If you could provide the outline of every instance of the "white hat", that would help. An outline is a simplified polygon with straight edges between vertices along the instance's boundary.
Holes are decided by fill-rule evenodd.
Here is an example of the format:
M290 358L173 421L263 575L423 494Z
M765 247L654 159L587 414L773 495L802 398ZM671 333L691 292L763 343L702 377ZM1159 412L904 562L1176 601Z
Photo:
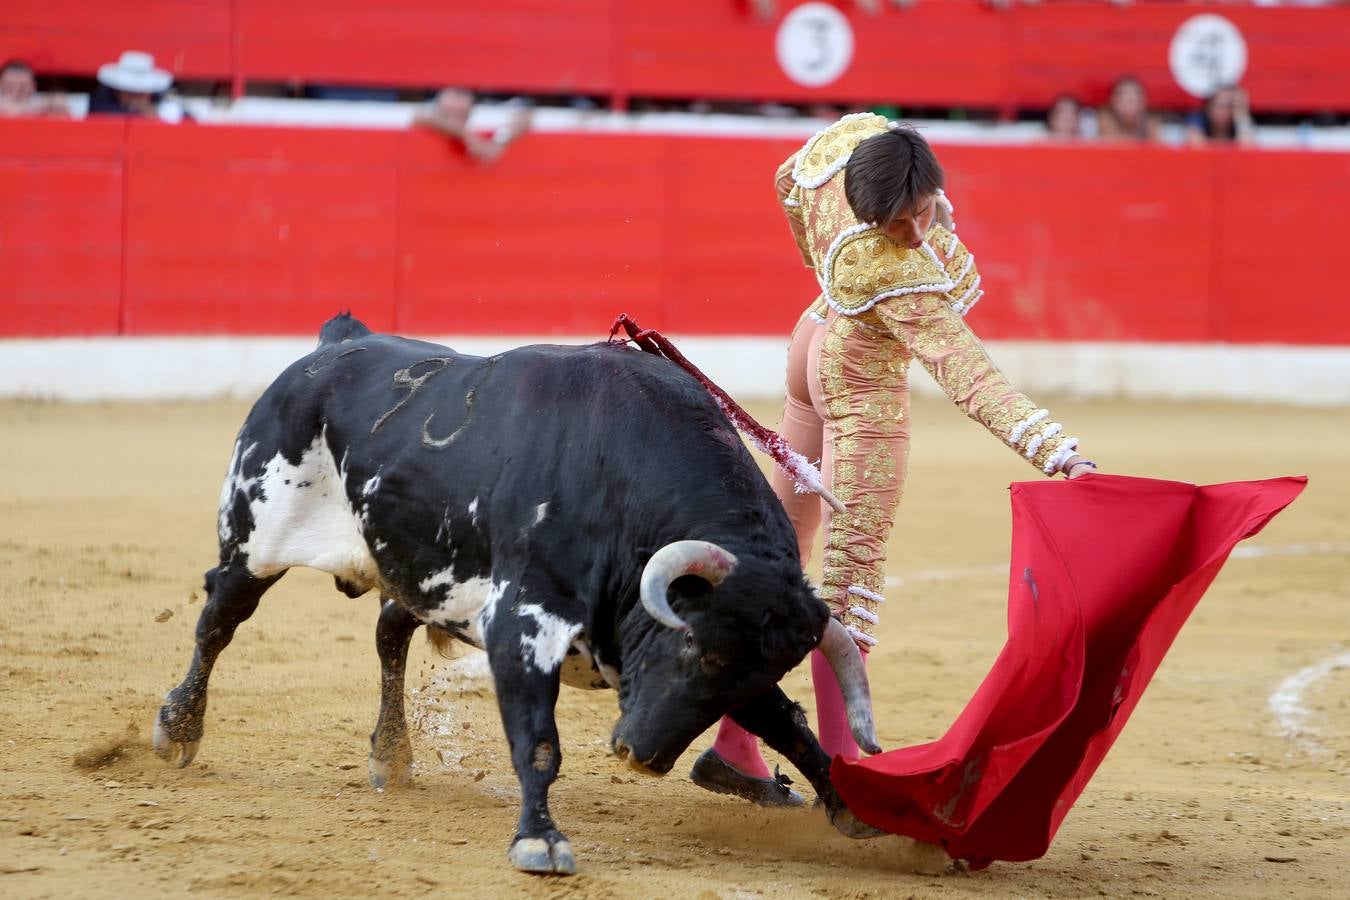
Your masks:
M98 71L97 80L102 84L113 89L130 93L153 94L167 90L173 84L173 77L169 72L155 67L153 55L137 51L127 51L121 54L118 62L102 65Z

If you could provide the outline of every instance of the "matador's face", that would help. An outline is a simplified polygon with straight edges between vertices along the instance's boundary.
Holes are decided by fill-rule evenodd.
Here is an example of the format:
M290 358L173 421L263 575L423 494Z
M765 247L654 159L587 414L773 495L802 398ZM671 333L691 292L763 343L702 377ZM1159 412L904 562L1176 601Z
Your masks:
M928 231L932 226L936 210L936 194L931 194L919 201L915 208L902 214L883 226L882 231L898 244L916 250L921 246Z

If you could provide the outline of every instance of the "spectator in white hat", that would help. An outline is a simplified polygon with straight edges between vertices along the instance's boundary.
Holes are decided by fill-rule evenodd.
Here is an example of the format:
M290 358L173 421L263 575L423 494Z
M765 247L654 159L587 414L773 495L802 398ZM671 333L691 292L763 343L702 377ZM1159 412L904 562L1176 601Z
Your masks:
M116 62L103 65L98 70L97 77L100 87L90 99L90 112L97 114L126 115L177 121L182 118L181 105L160 103L164 94L173 85L173 77L168 71L155 67L153 55L138 51L125 51Z

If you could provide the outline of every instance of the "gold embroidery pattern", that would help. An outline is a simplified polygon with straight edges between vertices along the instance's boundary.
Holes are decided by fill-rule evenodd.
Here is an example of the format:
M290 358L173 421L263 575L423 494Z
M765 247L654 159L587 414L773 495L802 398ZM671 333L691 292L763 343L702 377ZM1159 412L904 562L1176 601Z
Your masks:
M863 140L887 129L887 120L880 116L850 116L843 119L811 138L800 151L800 164L795 173L798 182L808 184L819 182L824 177Z
M864 311L876 303L879 295L897 291L916 292L925 289L943 291L951 288L948 276L922 248L914 250L900 246L875 228L869 228L838 242L824 263L826 299L843 315L853 315Z
M1040 471L1063 442L1062 429L1046 433L1053 423L1046 419L1024 428L1016 441L1011 440L1015 429L1038 412L1038 406L1013 388L989 358L981 343L958 314L949 309L946 296L934 293L888 301L878 305L874 311L897 339L907 345L947 395L968 416L983 425L1003 442L1012 445L1022 458L1038 434L1042 436L1029 460Z
M830 416L831 488L848 510L829 519L821 594L848 626L865 635L872 635L874 626L867 616L875 616L877 602L848 590L856 586L878 596L883 588L886 544L903 483L908 445L907 384L908 350L881 326L880 319L874 328L857 319L833 316L822 341L818 372L825 404ZM857 615L852 609L862 609L866 615Z
M802 190L793 180L792 171L798 155L794 154L778 167L775 177L775 188L778 199L788 220L790 229L804 263L809 269L814 267L805 225L804 212L801 206Z
M895 464L891 455L883 444L877 444L867 457L864 464L863 479L869 486L878 487L891 483L895 476Z

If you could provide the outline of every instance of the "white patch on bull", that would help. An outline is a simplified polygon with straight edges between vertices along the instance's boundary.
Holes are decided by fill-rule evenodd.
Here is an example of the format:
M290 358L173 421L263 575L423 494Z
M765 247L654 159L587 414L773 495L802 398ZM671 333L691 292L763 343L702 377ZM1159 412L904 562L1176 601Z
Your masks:
M479 502L477 496L468 504L467 511L471 518L471 525L476 526L478 522L478 516L477 511Z
M222 544L230 541L234 536L229 517L235 494L239 491L247 491L256 479L245 479L241 477L241 470L248 458L257 449L257 442L252 443L241 453L242 439L237 439L232 454L225 479L222 485L218 508L218 538Z
M380 481L380 476L378 473L366 481L363 486L361 493L361 497L367 497L375 493L378 488Z
M536 507L534 524L537 525L543 522L548 512L548 503L546 502L540 504Z
M504 595L511 582L506 580L501 582L493 584L482 609L478 616L478 633L480 637L480 646L495 616L496 607Z
M255 527L239 550L247 554L250 573L264 578L298 565L327 572L359 587L372 588L377 580L377 567L361 532L360 521L348 502L343 476L326 441L325 432L321 431L301 456L299 465L292 465L278 452L255 479L262 493L249 504Z
M542 673L548 673L557 670L565 658L569 647L582 629L581 624L567 621L547 611L539 604L518 604L516 609L519 616L533 618L536 623L536 632L532 635L521 633L522 660L529 666Z
M387 543L385 541L377 539L373 544L373 551L378 553L383 551L387 547Z
M418 617L425 623L449 628L475 646L482 647L484 634L495 610L495 605L504 593L510 582L494 583L488 578L475 576L461 581L454 580L452 565L433 574L419 582L419 588L425 595L443 589L444 595L438 606L418 611Z

